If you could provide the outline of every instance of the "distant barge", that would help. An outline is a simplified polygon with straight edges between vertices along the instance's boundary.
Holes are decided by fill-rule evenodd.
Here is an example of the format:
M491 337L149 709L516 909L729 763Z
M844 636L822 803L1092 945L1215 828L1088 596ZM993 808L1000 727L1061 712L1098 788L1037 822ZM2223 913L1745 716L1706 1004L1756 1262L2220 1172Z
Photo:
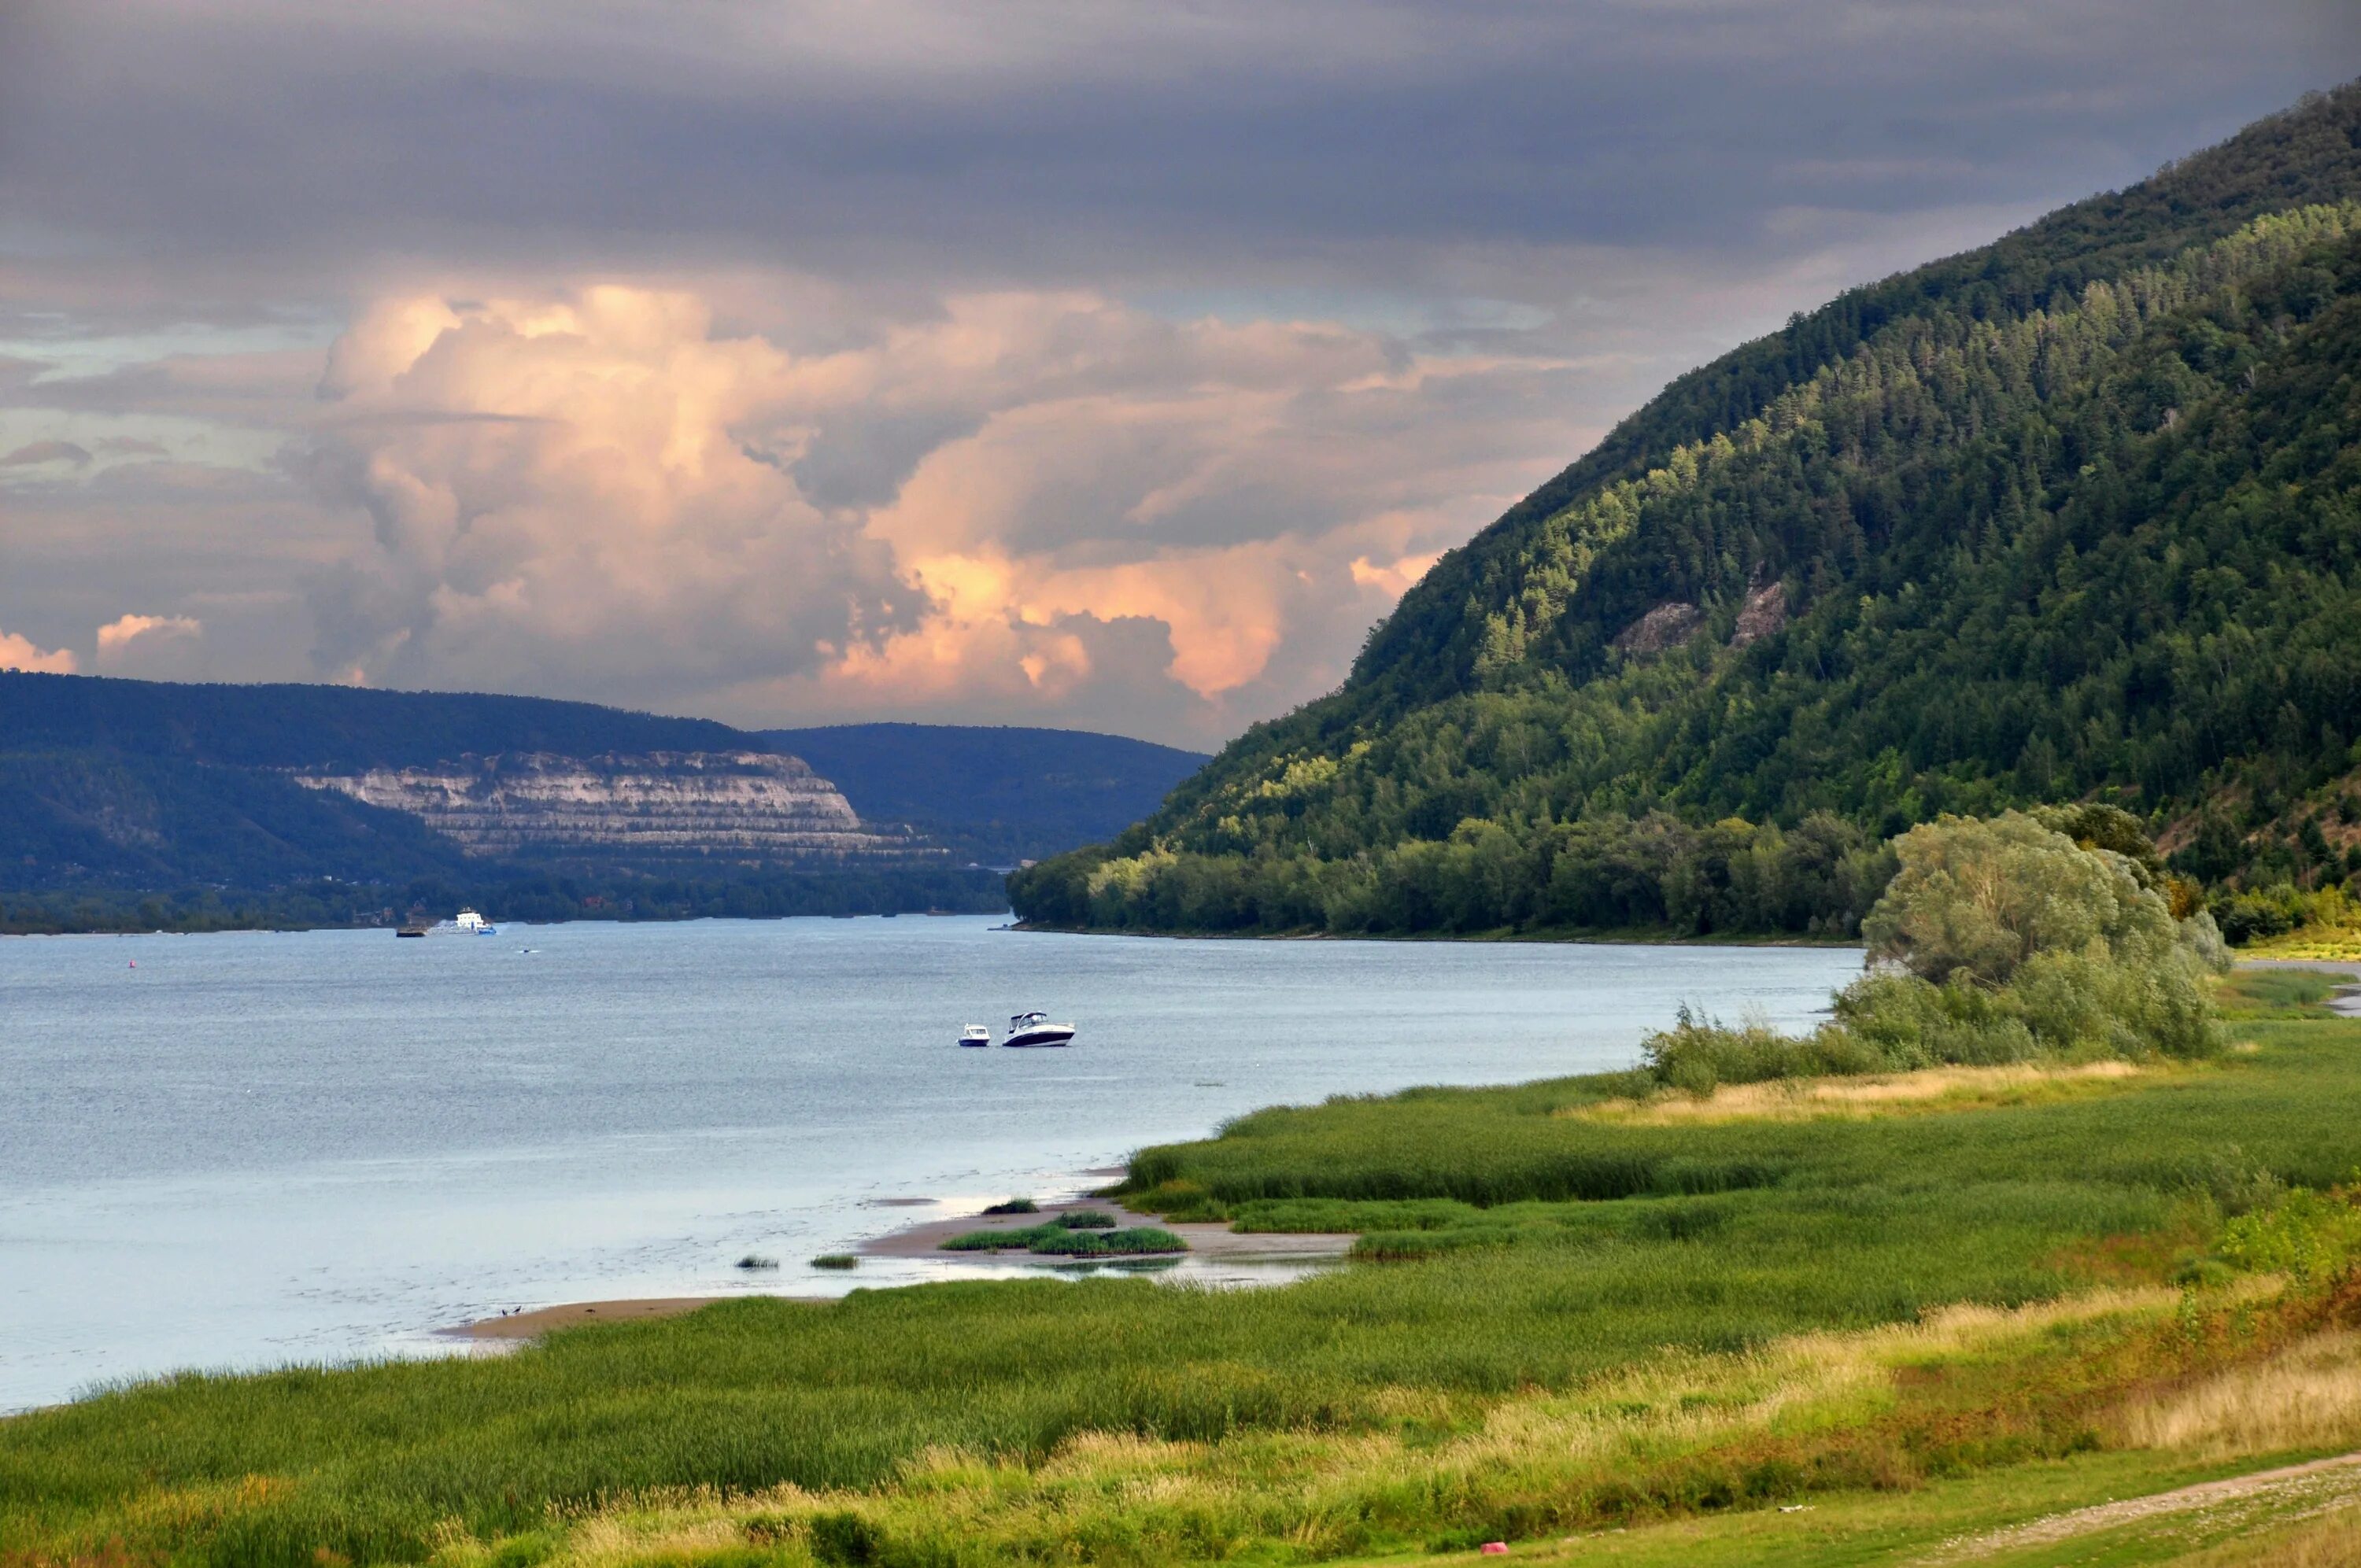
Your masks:
M462 908L455 920L432 923L414 917L401 925L396 931L397 938L423 938L439 931L475 936L496 936L500 933L497 926L486 920L473 908Z

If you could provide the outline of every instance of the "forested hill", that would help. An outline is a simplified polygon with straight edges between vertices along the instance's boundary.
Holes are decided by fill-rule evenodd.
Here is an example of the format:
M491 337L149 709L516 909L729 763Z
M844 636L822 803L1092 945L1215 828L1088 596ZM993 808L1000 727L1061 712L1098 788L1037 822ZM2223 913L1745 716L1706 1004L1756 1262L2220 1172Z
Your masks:
M1434 568L1378 629L1339 693L1246 734L1114 844L1048 862L1014 882L1019 913L1042 923L1156 927L1377 930L1667 926L1688 930L1851 930L1884 873L1875 841L1934 813L2076 798L2116 803L2146 820L2183 873L2214 885L2321 883L2361 869L2361 85L2277 115L2130 190L2077 203L1989 247L1854 291L1675 383L1589 454Z
M308 685L191 685L0 671L0 930L353 923L418 905L445 912L468 902L512 917L539 919L1005 908L999 874L976 868L1054 853L1104 836L1151 807L1203 757L1118 737L1068 731L875 724L763 733L581 703L482 694L381 691ZM662 753L752 753L801 756L841 789L868 827L829 816L829 785L787 769L662 759ZM407 769L422 776L361 784L353 775ZM479 766L499 756L522 761L497 776Z

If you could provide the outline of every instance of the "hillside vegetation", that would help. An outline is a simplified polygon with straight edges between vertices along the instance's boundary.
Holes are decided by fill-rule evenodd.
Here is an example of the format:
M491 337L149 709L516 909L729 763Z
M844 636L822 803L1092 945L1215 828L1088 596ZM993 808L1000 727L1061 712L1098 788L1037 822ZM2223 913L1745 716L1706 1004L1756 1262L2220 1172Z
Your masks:
M1376 630L1341 691L1241 737L1137 827L1013 880L1019 914L1046 925L1142 928L1465 932L1595 928L1853 933L1887 874L1879 840L1939 813L2071 800L2110 802L2136 815L2230 917L2238 891L2339 884L2361 859L2361 85L2317 97L2128 191L2076 204L1990 247L1855 291L1674 384L1594 451L1435 567Z

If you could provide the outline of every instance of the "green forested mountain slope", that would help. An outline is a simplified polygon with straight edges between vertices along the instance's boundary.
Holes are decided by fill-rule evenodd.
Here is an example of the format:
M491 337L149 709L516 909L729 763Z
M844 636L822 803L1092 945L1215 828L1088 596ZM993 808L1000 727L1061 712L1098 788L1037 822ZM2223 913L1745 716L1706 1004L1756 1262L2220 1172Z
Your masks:
M1883 875L1874 840L1932 813L2045 800L2106 799L2148 819L2184 872L2208 881L2342 878L2361 802L2345 791L2361 720L2361 88L2348 87L2255 127L2130 191L2077 204L1991 247L1854 292L1675 384L1592 453L1437 566L1378 630L1341 692L1246 735L1112 846L1050 861L1014 883L1020 913L1060 925L1400 930L1670 924L1691 929L1850 929Z

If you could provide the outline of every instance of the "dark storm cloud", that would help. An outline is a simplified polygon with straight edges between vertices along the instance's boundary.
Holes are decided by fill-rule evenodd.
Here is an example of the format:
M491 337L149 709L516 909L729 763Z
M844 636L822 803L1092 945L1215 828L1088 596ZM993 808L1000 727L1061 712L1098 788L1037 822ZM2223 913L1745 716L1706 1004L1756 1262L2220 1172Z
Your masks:
M618 265L690 251L702 260L770 260L790 247L797 268L1046 279L1186 272L1213 258L1252 273L1316 262L1338 277L1378 278L1474 246L1762 247L1768 214L1795 207L1879 214L2051 200L2121 181L2361 63L2361 11L2324 0L1999 0L1957 5L1765 0L1756 4L1063 5L408 5L397 17L259 3L174 6L38 0L0 45L0 192L35 247L349 262L378 254L581 258L585 242Z

